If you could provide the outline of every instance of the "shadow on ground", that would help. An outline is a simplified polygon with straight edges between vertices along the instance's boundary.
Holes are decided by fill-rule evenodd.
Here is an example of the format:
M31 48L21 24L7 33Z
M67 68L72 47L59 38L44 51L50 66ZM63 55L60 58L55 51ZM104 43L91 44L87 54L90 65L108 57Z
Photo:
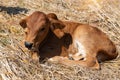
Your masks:
M28 12L28 9L19 7L10 7L0 6L0 12L4 11L8 13L6 14L13 15L20 14L21 12L26 13Z

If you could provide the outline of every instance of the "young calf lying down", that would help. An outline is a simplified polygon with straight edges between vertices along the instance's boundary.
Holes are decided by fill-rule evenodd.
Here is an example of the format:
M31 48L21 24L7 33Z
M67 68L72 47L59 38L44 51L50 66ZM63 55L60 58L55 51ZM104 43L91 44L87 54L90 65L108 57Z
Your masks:
M106 61L107 60L111 60L116 58L118 54L116 50L116 48L112 41L101 31L95 27L89 26L91 25L76 23L77 22L63 21L59 20L55 14L51 13L46 15L46 14L42 12L37 11L31 14L31 15L20 21L20 25L25 29L26 36L25 41L25 47L32 51L34 56L35 55L40 56L40 58L50 58L49 61L57 62L63 64L70 66L78 65L95 68L95 69L99 69L100 67L98 62Z

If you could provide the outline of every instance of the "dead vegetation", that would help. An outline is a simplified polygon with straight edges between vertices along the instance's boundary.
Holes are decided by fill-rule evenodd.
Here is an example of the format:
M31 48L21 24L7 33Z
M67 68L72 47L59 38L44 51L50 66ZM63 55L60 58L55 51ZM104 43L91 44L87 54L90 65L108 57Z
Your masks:
M120 59L119 55L118 58L114 60L102 63L101 64L101 70L94 70L76 66L74 67L69 67L62 65L58 64L54 64L46 62L45 64L40 64L37 62L32 61L29 55L28 54L29 52L22 47L21 43L24 39L23 35L24 33L22 29L19 25L18 23L20 19L34 11L39 10L37 11L42 11L46 13L53 12L57 14L60 19L67 20L78 21L76 22L87 23L96 26L107 34L110 38L116 45L119 53L120 53L120 4L120 0L4 0L0 0L0 80L120 80L120 75L119 77L120 71Z

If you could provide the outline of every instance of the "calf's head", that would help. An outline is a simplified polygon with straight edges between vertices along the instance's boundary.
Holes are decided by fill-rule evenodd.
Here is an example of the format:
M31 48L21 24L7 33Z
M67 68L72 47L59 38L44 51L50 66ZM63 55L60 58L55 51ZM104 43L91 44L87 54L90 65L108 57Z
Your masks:
M24 45L25 43L25 47L31 50L33 50L37 48L46 37L49 31L50 28L56 36L58 37L60 37L56 35L59 34L58 32L58 28L60 33L63 33L60 29L62 29L66 26L60 21L59 21L56 15L57 14L51 13L50 13L46 15L45 13L38 11L33 12L30 16L29 16L21 20L19 24L21 25L21 26L25 31L25 36L26 34Z
M47 14L42 13L44 12L37 11L33 13L29 16L24 19L21 20L19 24L20 24L23 29L24 27L26 38L25 36L25 40L24 44L26 48L31 49L29 50L36 48L34 47L38 47L39 44L44 40L48 33L50 24L49 20L46 15Z

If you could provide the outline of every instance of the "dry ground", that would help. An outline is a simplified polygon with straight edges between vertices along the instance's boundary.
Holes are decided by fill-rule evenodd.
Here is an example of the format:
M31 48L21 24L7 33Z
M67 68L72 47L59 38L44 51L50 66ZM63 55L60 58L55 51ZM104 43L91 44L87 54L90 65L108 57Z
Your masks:
M119 53L120 55L120 4L120 0L0 0L0 80L120 80L120 59L119 55L118 58L114 60L102 63L101 64L101 70L94 70L76 66L74 67L69 67L62 65L58 64L54 64L46 62L45 64L41 64L34 62L31 60L29 55L28 54L29 52L22 47L21 44L24 38L23 35L24 33L22 28L20 27L19 22L22 18L37 10L42 11L46 13L53 12L57 14L60 19L67 20L75 21L83 23L87 23L91 25L93 25L97 27L107 34L110 38L116 45Z

